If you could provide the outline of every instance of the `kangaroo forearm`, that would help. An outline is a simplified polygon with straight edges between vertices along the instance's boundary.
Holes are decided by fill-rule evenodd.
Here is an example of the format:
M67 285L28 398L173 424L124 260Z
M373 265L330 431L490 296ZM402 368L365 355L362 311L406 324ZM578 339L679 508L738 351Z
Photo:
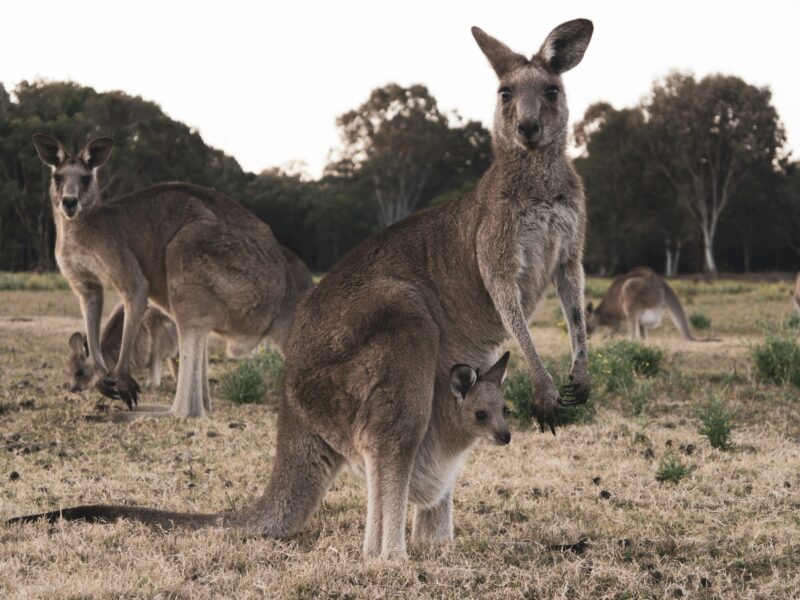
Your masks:
M582 265L577 260L559 268L556 273L555 280L556 291L560 301L570 337L573 364L587 361L587 341L586 326L584 316L584 273Z
M84 322L89 350L89 355L97 367L106 370L106 367L100 343L100 330L103 306L103 288L97 285L87 285L81 287L78 291Z

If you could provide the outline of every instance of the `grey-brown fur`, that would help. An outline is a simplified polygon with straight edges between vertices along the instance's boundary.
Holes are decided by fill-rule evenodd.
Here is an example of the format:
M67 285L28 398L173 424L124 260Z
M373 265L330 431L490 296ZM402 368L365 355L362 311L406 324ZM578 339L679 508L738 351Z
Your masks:
M296 533L310 518L331 481L346 462L365 472L368 504L364 552L367 557L404 556L406 511L410 499L415 505L416 535L443 540L451 535L453 467L465 440L452 411L451 366L457 363L483 366L493 364L502 342L512 335L520 344L534 383L533 408L541 425L553 428L561 397L534 348L527 322L551 281L555 283L569 327L573 359L566 403L585 402L590 392L583 311L584 276L581 263L585 231L585 209L582 185L565 152L568 116L560 73L578 64L593 32L590 21L577 19L551 31L540 51L528 61L475 27L472 33L497 72L503 92L498 97L493 136L496 160L473 191L463 198L422 211L364 242L342 259L299 306L286 348L285 392L279 410L277 447L272 473L264 494L251 509L226 520L256 534L282 538ZM214 517L202 516L195 523L206 524Z
M280 348L284 347L299 295L285 258L269 227L236 202L213 190L184 183L170 183L154 186L108 202L100 200L95 172L107 159L113 145L109 137L91 141L73 157L57 139L38 133L33 140L42 161L51 167L53 174L50 191L56 228L56 256L59 267L80 300L91 357L97 370L96 387L110 397L121 396L131 407L137 401L139 386L131 374L131 356L148 300L170 315L178 326L180 346L180 368L175 399L170 414L183 417L202 417L211 409L207 378L207 335L213 331L230 339L255 344L266 335ZM100 349L99 332L103 301L103 287L107 282L117 288L123 299L125 316L120 354L111 379Z
M795 287L792 295L795 308L800 312L800 271L796 278Z
M664 310L668 310L677 329L686 340L693 341L682 305L670 286L649 267L638 267L614 279L597 308L590 303L586 309L586 320L589 334L600 326L610 327L615 333L624 323L628 325L630 339L646 339L648 330L658 327Z
M173 378L177 380L177 364L176 359L179 349L177 327L169 317L156 307L149 305L145 311L141 326L136 336L130 360L131 371L136 372L146 368L148 372L147 386L160 387L162 366L166 362ZM76 332L69 339L70 356L69 361L70 391L77 392L84 390L95 380L94 362L89 358L87 340L83 334ZM124 304L119 303L112 311L102 328L100 339L101 352L106 366L113 370L118 360L122 337L124 320Z

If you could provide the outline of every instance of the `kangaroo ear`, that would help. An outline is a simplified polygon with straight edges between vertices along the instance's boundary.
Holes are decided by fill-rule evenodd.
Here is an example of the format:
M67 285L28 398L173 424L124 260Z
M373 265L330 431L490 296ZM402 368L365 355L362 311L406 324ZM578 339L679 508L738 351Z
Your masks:
M498 40L486 33L478 27L475 26L471 28L473 36L499 78L501 78L516 67L527 64L527 59L523 56L514 52L507 46Z
M586 307L586 313L590 315L594 312L594 307L592 302L589 302Z
M107 160L110 155L114 143L112 138L108 137L102 137L91 140L79 153L80 158L88 167L93 169L102 166Z
M539 55L554 73L559 74L566 72L578 65L581 61L591 39L593 31L593 23L586 19L576 19L562 24L553 29L547 37L539 51Z
M58 167L68 157L68 153L62 143L55 138L46 134L38 133L33 135L33 143L37 153L42 162L51 167Z
M86 335L82 335L82 342L84 354L88 357L89 355L89 351L88 340Z
M496 385L500 386L505 378L505 377L510 356L510 352L506 351L501 357L486 373L481 376L482 380L487 381Z
M75 332L70 336L68 344L70 349L75 353L79 353L83 352L84 348L84 339L83 335L79 332Z
M451 391L459 400L463 400L466 396L477 380L477 372L471 367L464 364L456 364L451 368L450 379Z

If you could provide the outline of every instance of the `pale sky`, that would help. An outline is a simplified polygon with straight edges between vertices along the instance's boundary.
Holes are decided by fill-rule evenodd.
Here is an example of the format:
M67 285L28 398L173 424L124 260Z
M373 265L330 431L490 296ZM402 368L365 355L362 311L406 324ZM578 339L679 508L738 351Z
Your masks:
M758 2L685 0L637 1L473 1L447 2L408 0L403 2L357 1L208 2L101 2L14 0L4 3L0 35L0 79L9 90L22 79L73 80L101 91L120 90L157 102L168 115L198 129L206 142L234 156L246 170L256 171L297 160L306 162L311 176L320 176L330 149L340 145L334 118L365 101L373 88L390 82L427 84L443 110L457 109L464 117L491 123L497 80L471 36L470 26L477 25L525 55L534 53L552 27L575 17L592 19L596 31L582 63L564 77L573 121L580 119L589 103L604 99L617 107L632 105L648 92L653 82L675 68L701 75L716 72L739 75L752 84L770 86L794 155L800 143L800 80L796 66L800 55L800 1L762 0Z

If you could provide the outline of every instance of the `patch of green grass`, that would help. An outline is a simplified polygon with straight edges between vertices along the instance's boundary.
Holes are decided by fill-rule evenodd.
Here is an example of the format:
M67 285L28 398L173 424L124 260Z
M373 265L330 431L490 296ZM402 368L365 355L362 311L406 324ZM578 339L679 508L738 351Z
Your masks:
M522 426L527 427L535 423L531 402L533 390L529 374L523 370L516 370L511 372L504 382L503 387L505 398L511 403L513 418ZM573 407L564 407L559 412L559 420L562 425L593 422L596 412L595 405L590 398L586 404ZM551 364L547 367L558 389L562 389L568 378L569 362L565 370L563 364L555 365Z
M4 272L0 271L0 291L48 291L70 289L67 281L58 273Z
M757 377L760 381L782 385L791 384L800 388L800 347L793 335L782 332L768 333L764 342L753 347L751 353Z
M699 331L705 331L711 328L711 321L708 316L701 312L694 312L689 316L689 321L693 328Z
M283 358L275 351L262 349L256 354L241 361L235 369L225 374L220 381L220 392L223 397L236 404L259 404L279 393L282 385L283 373Z
M734 422L736 411L730 408L720 395L714 394L706 404L695 409L695 414L702 424L698 432L708 439L713 449L728 450L733 446L731 438L732 433L736 426Z
M626 393L632 390L637 376L653 377L660 372L663 358L663 351L634 341L622 340L589 352L589 370L593 380L594 389L602 396Z
M668 454L662 460L658 468L656 475L657 480L663 482L669 482L676 483L688 476L695 470L695 467L686 464L672 454Z

